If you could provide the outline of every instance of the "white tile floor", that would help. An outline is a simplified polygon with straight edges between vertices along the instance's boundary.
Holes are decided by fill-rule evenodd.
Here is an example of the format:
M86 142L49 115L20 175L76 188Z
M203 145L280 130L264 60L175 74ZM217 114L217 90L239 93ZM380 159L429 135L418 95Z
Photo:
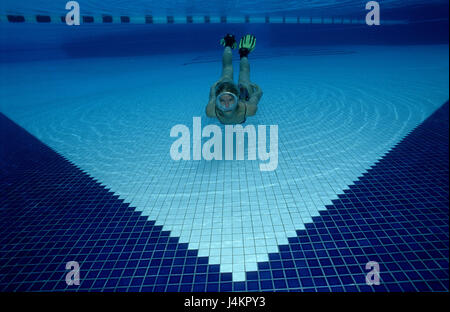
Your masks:
M341 192L416 126L448 99L448 46L416 46L412 47L344 47L358 52L350 55L286 57L250 60L252 79L262 87L264 93L256 116L248 118L248 124L279 125L279 167L274 172L260 172L259 161L172 161L169 151L174 140L169 134L172 126L182 123L192 128L192 117L201 115L203 124L220 124L207 118L204 113L210 86L220 75L221 50L217 52L217 63L201 63L181 66L198 55L184 55L107 59L89 59L2 65L0 72L0 110L78 166L166 230L203 256L209 256L209 264L220 264L220 272L232 272L234 281L244 280L246 271L256 270L258 261L268 261L268 253L278 251L278 245L283 244L315 216ZM234 64L236 81L238 64Z

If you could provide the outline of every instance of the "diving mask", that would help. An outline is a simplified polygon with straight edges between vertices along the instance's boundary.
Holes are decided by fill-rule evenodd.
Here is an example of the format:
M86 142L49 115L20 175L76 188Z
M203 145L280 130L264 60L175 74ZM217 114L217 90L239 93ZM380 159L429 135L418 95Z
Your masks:
M216 107L222 111L226 112L231 111L232 111L237 107L238 103L238 98L234 93L228 92L222 92L217 96L216 101Z

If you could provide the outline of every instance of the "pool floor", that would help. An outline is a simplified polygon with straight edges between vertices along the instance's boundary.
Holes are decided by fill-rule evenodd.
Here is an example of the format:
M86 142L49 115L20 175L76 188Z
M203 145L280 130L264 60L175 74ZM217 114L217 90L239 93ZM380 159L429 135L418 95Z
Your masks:
M217 62L210 54L108 59L78 59L63 61L8 64L2 68L1 109L5 144L3 171L2 221L5 225L2 243L2 278L0 284L5 290L145 290L149 291L286 290L364 291L383 290L448 290L448 141L448 104L443 105L448 99L448 46L380 47L355 46L343 48L298 48L276 58L276 51L265 51L250 61L252 79L262 87L264 94L255 117L248 118L247 124L279 126L278 168L271 172L260 172L259 161L173 161L168 152L174 140L169 134L172 126L182 124L192 128L192 117L202 117L202 124L219 124L203 115L210 85L219 78L221 51L217 53ZM67 261L79 261L83 276L81 286L67 286L64 279ZM367 286L365 264L376 260L380 265L382 283L376 286ZM235 80L239 72L235 61Z

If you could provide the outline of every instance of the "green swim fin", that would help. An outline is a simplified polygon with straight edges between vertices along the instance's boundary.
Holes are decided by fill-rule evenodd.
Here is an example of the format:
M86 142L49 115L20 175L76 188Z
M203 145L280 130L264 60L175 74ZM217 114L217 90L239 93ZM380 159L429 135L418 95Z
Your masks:
M247 57L249 53L253 51L256 45L256 38L255 36L251 34L248 34L246 35L240 39L239 48L239 53L241 58L245 56L246 57Z

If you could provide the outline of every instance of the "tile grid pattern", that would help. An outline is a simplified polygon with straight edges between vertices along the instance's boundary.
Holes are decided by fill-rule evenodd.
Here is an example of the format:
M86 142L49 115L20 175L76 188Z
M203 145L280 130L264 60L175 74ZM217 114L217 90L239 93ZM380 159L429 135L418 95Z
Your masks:
M191 250L150 221L61 156L37 140L0 113L0 246L0 291L47 291L51 290L96 291L449 291L448 176L448 102L398 144L390 152L344 192L303 230L296 231L298 236L289 239L289 244L279 246L279 252L269 254L269 262L258 262L258 271L246 272L246 282L232 282L231 274L219 273L219 265L208 265L208 257L199 257L197 250ZM81 286L67 286L65 282L65 264L69 261L79 261L81 271ZM380 264L381 282L380 286L367 286L365 264L369 261L376 261Z
M155 16L151 15L139 16L114 16L107 14L99 15L84 15L80 16L80 23L93 24L239 24L245 24L249 23L256 24L346 24L365 24L366 20L356 16L336 17L306 17L260 16L200 16ZM45 15L1 14L0 22L17 23L46 23L66 24L66 16ZM383 24L404 24L408 22L401 20L385 20Z

